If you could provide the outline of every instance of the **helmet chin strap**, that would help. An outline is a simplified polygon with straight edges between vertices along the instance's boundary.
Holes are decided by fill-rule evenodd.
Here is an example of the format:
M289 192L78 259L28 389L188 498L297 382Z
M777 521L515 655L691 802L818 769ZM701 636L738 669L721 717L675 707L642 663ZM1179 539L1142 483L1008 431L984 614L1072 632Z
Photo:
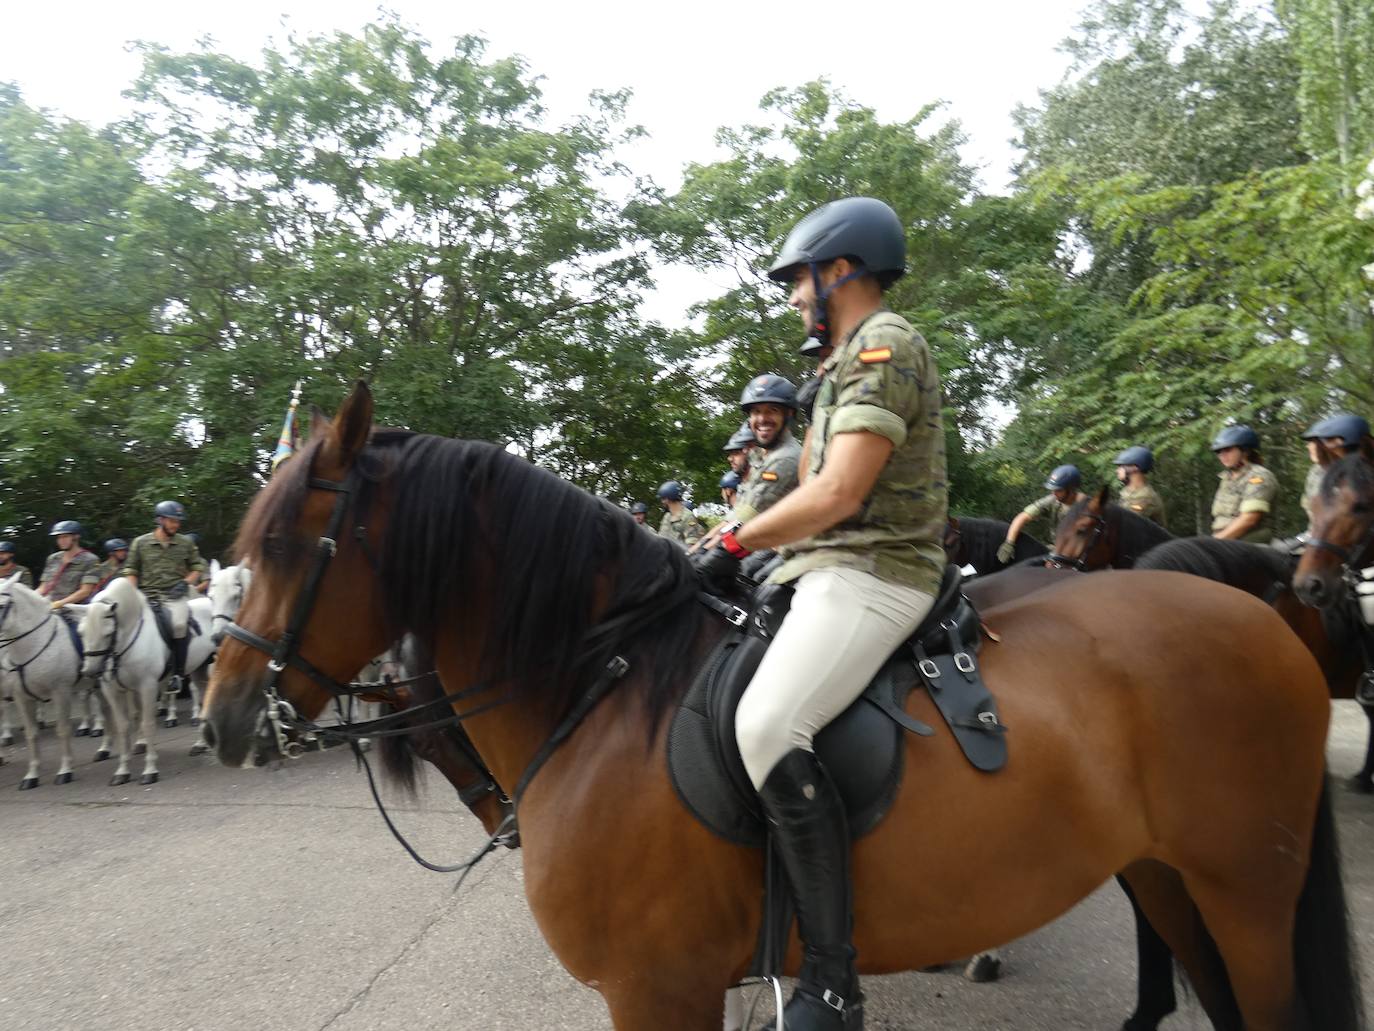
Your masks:
M864 274L867 270L860 266L838 279L827 288L822 287L819 275L819 266L817 262L808 262L816 298L813 308L813 317L814 327L812 335L816 337L822 347L832 345L827 301L836 289L848 282Z

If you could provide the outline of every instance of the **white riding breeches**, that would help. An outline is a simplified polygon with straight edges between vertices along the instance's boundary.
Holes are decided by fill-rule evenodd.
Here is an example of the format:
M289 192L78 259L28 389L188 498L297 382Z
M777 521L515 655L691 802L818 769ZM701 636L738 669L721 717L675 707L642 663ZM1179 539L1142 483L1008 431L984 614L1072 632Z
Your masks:
M186 636L189 622L189 600L185 598L171 600L165 600L161 603L168 617L174 639L179 639Z
M736 716L736 737L746 771L756 789L760 788L776 763L792 749L812 750L813 736L858 698L898 645L914 631L935 603L930 594L851 569L833 568L808 572L797 580L791 608L741 699Z

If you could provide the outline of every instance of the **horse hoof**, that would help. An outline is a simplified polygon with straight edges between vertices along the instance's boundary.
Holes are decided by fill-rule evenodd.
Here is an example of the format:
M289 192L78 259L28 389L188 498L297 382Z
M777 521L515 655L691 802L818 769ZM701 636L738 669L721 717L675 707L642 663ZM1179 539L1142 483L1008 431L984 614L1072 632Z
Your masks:
M68 772L60 773L55 777L54 782L56 784L67 784L73 782L73 774L69 770Z
M175 718L170 718L163 721L163 727L167 729L178 727L178 720Z
M36 777L26 777L19 783L19 790L26 790L36 788L39 784L39 779Z
M149 785L157 783L159 779L159 774L156 772L150 772L142 775L140 782L143 785Z
M1357 793L1364 794L1374 794L1374 779L1357 774L1349 779L1348 783L1351 790Z
M14 745L14 736L6 735L0 738L0 746L8 747Z
M146 753L147 749L146 743L139 743L134 746L133 754L138 755L142 755Z
M304 749L308 752L316 752L320 751L325 747L318 737L307 742Z
M75 732L75 736L90 736L90 729L83 727L78 727Z
M202 743L195 743L190 749L188 754L193 757L199 756L208 753L208 746Z
M199 717L192 717L190 720L190 727L199 727L203 721Z
M96 738L103 737L104 733L103 728L92 728L89 732L89 737Z
M964 976L968 981L975 983L988 983L999 979L1002 962L998 957L984 954L974 957L965 969Z
M128 783L131 779L129 774L124 773L122 774L116 774L112 776L109 782L110 786L120 786Z
M110 758L111 754L110 750L102 748L95 753L93 761L97 762L106 760Z

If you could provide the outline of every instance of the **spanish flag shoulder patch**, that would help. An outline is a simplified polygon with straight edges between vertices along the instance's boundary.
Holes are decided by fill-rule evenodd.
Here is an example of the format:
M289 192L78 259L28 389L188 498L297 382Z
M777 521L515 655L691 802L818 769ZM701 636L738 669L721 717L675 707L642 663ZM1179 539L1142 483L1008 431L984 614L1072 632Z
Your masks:
M778 473L770 471L761 472L761 479L767 481L776 481L778 478Z
M892 350L888 347L879 347L861 351L858 356L860 361L865 364L871 364L882 363L890 361L892 356Z
M1249 483L1254 484L1262 484L1264 481L1263 477L1255 476L1249 478Z

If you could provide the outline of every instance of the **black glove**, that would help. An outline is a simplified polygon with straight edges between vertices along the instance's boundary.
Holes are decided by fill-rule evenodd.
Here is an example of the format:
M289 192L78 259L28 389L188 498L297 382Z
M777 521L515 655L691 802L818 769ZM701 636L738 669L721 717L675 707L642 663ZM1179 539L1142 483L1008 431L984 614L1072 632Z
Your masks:
M727 551L721 544L715 546L694 556L696 570L703 589L712 594L722 596L730 592L734 586L739 570L741 560Z
M186 581L182 580L168 589L165 593L166 600L178 600L187 596L189 592L189 585Z

